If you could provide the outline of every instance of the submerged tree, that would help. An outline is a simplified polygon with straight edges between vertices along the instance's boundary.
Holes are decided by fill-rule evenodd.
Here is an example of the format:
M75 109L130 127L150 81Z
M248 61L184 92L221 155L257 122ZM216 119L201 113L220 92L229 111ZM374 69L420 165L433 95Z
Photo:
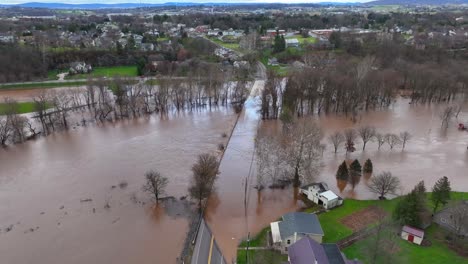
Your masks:
M329 142L330 142L333 144L334 148L334 153L337 153L338 149L339 148L341 144L345 142L345 138L341 132L338 131L332 134L328 137Z
M301 183L301 180L311 181L317 172L322 155L323 147L320 142L323 136L321 129L314 123L309 120L301 120L296 122L284 131L286 146L287 160L294 173L293 183L295 187L299 187Z
M344 135L346 143L346 148L347 152L353 152L355 149L355 141L357 137L357 132L353 129L347 129L344 131Z
M399 137L395 134L392 134L390 133L385 135L385 142L389 145L391 150L395 147L393 146L399 145L401 142Z
M358 132L363 142L363 151L365 150L366 144L374 138L376 131L374 127L370 126L363 126L358 129Z
M347 161L343 161L343 163L339 166L337 171L336 176L337 179L347 181L349 178L349 173L348 168L346 162Z
M362 168L358 160L356 159L350 164L349 173L349 181L354 189L355 186L359 181L362 174Z
M378 149L379 151L381 147L385 142L385 137L384 135L380 133L376 133L375 136L376 140L378 144Z
M188 190L191 197L194 199L198 200L198 204L200 209L202 208L202 201L207 198L210 194L215 180L218 172L218 162L215 156L208 154L202 154L198 157L198 161L192 166L192 170L193 174L192 176L191 183Z
M165 189L168 183L168 178L164 177L160 173L156 171L151 170L145 173L146 183L143 185L142 190L151 194L154 196L156 203L158 203L159 199L159 197L165 193Z
M373 171L373 165L371 160L369 159L368 158L364 164L363 169L364 174L365 173L372 173Z
M405 149L406 143L410 140L412 136L408 131L405 131L400 133L400 140L402 143L402 149Z

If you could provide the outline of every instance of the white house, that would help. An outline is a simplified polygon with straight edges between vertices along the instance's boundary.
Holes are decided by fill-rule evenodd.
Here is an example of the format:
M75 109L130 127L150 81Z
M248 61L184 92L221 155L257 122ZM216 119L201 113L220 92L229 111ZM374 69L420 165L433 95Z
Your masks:
M324 233L322 229L319 221L317 215L300 212L294 212L283 215L282 221L273 222L270 224L273 247L281 252L286 253L289 247L304 237L308 237L314 240L318 243L321 243Z
M401 238L408 241L409 241L418 245L421 245L422 242L424 237L424 231L407 225L406 225L402 227Z
M315 183L311 184L301 187L300 192L301 193L307 196L308 199L317 204L322 206L326 209L330 209L340 205L343 203L343 199L330 190L329 189L326 183L323 182L319 183Z

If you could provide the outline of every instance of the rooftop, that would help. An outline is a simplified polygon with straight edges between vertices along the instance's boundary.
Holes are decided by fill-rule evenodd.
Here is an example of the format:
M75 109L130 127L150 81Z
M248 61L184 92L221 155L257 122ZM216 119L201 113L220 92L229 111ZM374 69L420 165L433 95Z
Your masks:
M421 239L424 235L424 231L407 225L405 225L404 227L403 225L402 231L409 233L418 237L421 237Z
M285 239L297 233L306 234L315 234L322 235L324 234L317 216L315 214L311 214L300 212L290 213L286 214L282 217L283 221L279 222L278 225L280 233L282 239Z

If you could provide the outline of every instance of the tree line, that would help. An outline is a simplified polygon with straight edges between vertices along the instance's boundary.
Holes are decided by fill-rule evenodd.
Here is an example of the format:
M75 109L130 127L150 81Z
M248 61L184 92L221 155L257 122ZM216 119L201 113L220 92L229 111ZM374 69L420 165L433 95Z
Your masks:
M201 72L191 74L186 78L167 77L146 82L117 77L110 80L102 79L89 79L85 88L68 89L64 88L58 90L43 92L32 98L34 113L30 118L19 114L19 104L11 99L5 100L5 115L0 117L0 142L3 146L23 142L29 138L42 134L47 135L55 131L69 128L69 118L72 113L81 118L81 124L85 125L90 122L111 122L122 119L131 118L137 118L141 116L156 113L163 115L167 115L173 111L193 111L197 109L224 106L231 106L236 112L240 111L248 95L249 82L243 80L233 81L221 71L213 68L206 75Z

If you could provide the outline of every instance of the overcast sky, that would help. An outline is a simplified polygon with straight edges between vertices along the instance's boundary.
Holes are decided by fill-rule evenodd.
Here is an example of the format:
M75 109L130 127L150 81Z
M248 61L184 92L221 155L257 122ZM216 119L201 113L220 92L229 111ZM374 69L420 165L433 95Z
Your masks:
M368 2L371 0L140 0L111 0L107 1L97 0L0 0L0 4L14 4L30 2L34 2L65 3L73 4L88 3L108 3L106 4L115 3L155 3L178 2L191 2L202 3L206 2L215 3L240 3L238 2L247 3L245 2L254 3L306 3L329 2Z

